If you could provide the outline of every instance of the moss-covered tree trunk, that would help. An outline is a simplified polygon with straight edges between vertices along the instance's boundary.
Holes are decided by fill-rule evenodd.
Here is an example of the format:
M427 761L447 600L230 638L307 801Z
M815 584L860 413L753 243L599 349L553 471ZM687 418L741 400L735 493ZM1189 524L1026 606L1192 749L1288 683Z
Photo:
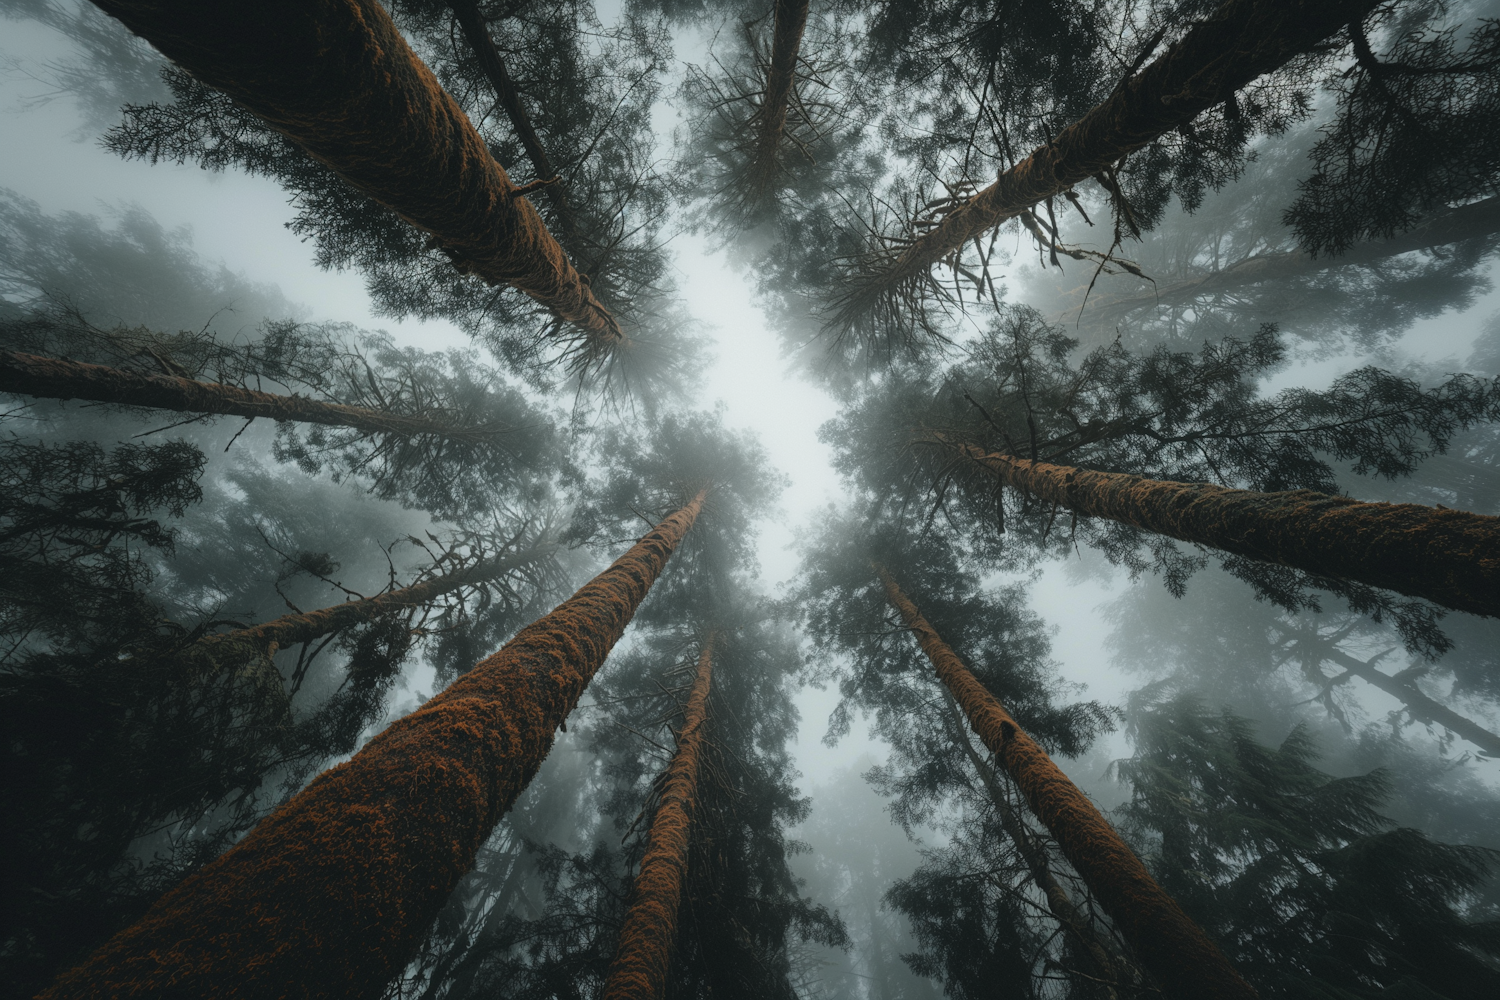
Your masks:
M1086 326L1109 326L1137 309L1179 304L1200 296L1261 284L1312 276L1323 271L1344 266L1374 263L1410 252L1439 247L1500 233L1500 195L1446 211L1394 237L1357 244L1341 255L1316 257L1301 250L1251 256L1219 271L1159 285L1146 292L1092 297L1083 308L1081 320ZM1055 323L1072 324L1081 319L1078 307L1055 316Z
M413 713L395 722L346 763L327 771L257 826L244 840L166 893L140 921L125 930L43 994L50 1000L135 996L269 998L327 996L376 999L407 962L460 877L471 869L477 849L534 774L552 746L554 730L564 721L702 508L702 492L571 597Z
M916 281L926 281L931 268L980 235L1037 204L1111 168L1130 153L1196 118L1263 74L1274 70L1377 7L1378 0L1228 0L1138 73L1121 82L1109 98L958 207L911 244L892 265L851 288L839 304L834 323L852 329L887 296Z
M65 400L76 399L139 407L350 427L372 434L390 434L408 437L427 435L466 439L494 436L495 428L460 428L435 420L322 401L295 395L283 395L170 375L138 373L106 366L0 350L0 391L42 398Z
M1086 883L1146 969L1169 997L1185 999L1248 1000L1257 996L1211 940L1150 875L1144 865L1104 817L973 674L920 613L884 566L875 566L890 603L916 637L939 677L960 705L971 727L1020 789L1032 811L1057 842L1065 857Z
M1074 903L1052 872L1044 845L1037 840L1013 807L993 768L974 748L967 733L963 729L963 712L949 694L947 700L953 720L954 739L971 762L1000 819L1002 827L1015 845L1035 886L1042 893L1049 911L1084 954L1092 967L1090 971L1113 996L1119 996L1118 989L1135 984L1139 973L1096 930L1090 917Z
M384 9L372 0L94 0L98 6L203 82L227 94L361 191L428 233L459 269L493 284L512 285L581 330L591 348L603 351L624 339L615 317L595 298L533 207L496 161L462 110L410 48Z
M749 188L746 201L758 205L771 195L780 171L790 105L794 95L801 43L809 13L809 0L776 0L773 15L774 20L771 54L760 100L750 123L753 134L753 145L746 183Z
M712 671L712 635L703 645L675 751L664 777L657 807L648 834L647 845L602 996L604 1000L660 1000L665 995L673 948L678 932L678 916L688 862Z
M1225 488L1211 484L1152 480L1129 474L1096 471L1013 457L930 432L922 439L953 449L1008 485L1042 501L1083 515L1111 519L1159 534L1331 578L1351 580L1429 600L1456 610L1487 616L1500 616L1500 518L1444 508L1410 504L1373 503L1306 490L1262 492Z

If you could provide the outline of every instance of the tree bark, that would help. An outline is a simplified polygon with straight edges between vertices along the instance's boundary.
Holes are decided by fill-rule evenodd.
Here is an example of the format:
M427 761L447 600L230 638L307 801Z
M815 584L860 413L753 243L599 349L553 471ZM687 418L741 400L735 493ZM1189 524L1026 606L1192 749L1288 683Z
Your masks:
M1126 985L1125 963L1108 948L1096 933L1088 916L1076 906L1052 873L1044 846L1038 843L1011 805L990 764L975 751L963 726L961 710L949 693L946 699L953 719L955 739L971 762L1000 818L1002 827L1016 846L1034 883L1043 894L1049 910L1061 925L1083 949L1093 964L1095 974L1104 982L1112 997L1117 995L1116 986Z
M1260 283L1294 279L1345 266L1368 264L1407 253L1456 243L1500 233L1500 197L1492 197L1442 213L1395 237L1358 244L1342 255L1317 257L1302 250L1251 256L1221 270L1172 282L1148 292L1094 297L1082 307L1082 321L1091 326L1106 326L1141 308L1172 305L1200 296ZM1081 320L1078 307L1059 314L1053 322L1070 323Z
M490 33L476 0L449 0L449 6L519 139L537 180L550 182L541 189L554 208L558 222L574 253L578 252L576 226L557 172L554 168L521 101L521 96Z
M972 728L1021 790L1035 816L1052 835L1070 864L1083 878L1141 962L1169 997L1253 1000L1257 996L1211 940L1150 875L1144 865L1092 803L1021 728L930 625L883 566L874 565L890 603L916 637L939 677L961 706Z
M282 648L313 640L325 635L369 621L396 610L423 606L437 597L469 585L494 579L511 570L546 557L557 550L557 545L544 545L477 563L405 588L312 611L293 613L247 628L206 636L196 644L202 649L224 644L236 644L262 650L272 645Z
M771 57L760 102L752 121L755 137L747 183L751 188L748 200L757 205L771 195L780 167L780 155L785 135L790 103L794 92L800 47L809 13L810 0L775 0Z
M495 429L455 427L435 420L322 401L295 395L282 395L164 374L143 374L105 366L0 350L0 391L36 397L64 400L76 399L130 406L349 427L373 434L389 434L407 437L431 435L466 440L495 434Z
M1228 0L1143 69L1119 84L1111 96L1023 161L1000 173L996 181L944 216L940 223L914 241L891 266L857 283L837 305L833 323L838 329L852 329L885 297L896 293L910 282L926 280L931 268L982 234L1035 205L1111 168L1124 157L1232 97L1237 90L1308 50L1352 21L1359 21L1378 5L1378 0Z
M512 285L579 330L592 350L608 349L625 339L615 318L595 297L532 206L493 157L462 110L410 48L377 0L219 0L211 4L182 0L94 0L97 5L207 85L226 93L356 188L426 232L460 269L493 284Z
M49 1000L130 996L268 998L330 996L375 999L405 965L458 880L472 867L475 852L548 755L556 727L564 721L702 508L702 492L571 597L414 712L394 723L346 763L329 770L255 827L244 840L169 891L148 913L42 994Z
M674 754L667 771L627 913L603 991L602 1000L660 1000L665 995L672 953L678 930L678 913L689 861L692 826L711 678L712 634L702 649Z
M1232 489L1204 483L1184 483L1056 465L990 452L966 442L953 442L940 433L928 433L925 440L952 448L1012 488L1082 515L1107 518L1173 538L1302 570L1318 576L1351 580L1429 600L1449 608L1480 615L1500 616L1500 518L1444 508L1410 504L1373 503L1306 490L1267 492Z
M1415 719L1443 726L1478 747L1488 756L1500 758L1500 737L1421 692L1414 684L1404 682L1336 648L1328 648L1321 651L1322 656L1344 668L1347 676L1357 676L1402 702Z

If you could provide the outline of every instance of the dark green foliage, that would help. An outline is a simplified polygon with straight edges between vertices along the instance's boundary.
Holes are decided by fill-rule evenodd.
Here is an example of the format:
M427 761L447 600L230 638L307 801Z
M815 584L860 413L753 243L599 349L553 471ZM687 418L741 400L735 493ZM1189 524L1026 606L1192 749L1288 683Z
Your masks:
M826 440L840 444L839 467L871 494L914 507L927 504L984 557L1005 568L1031 565L1043 553L1060 555L1086 543L1136 575L1153 568L1175 594L1206 560L1168 540L1116 522L1080 520L997 488L993 477L922 438L934 431L1002 454L1162 479L1262 490L1312 489L1340 493L1340 469L1392 479L1409 475L1429 456L1443 453L1457 432L1493 418L1500 398L1492 381L1457 374L1430 388L1375 366L1356 369L1323 390L1292 389L1265 398L1256 383L1284 364L1285 351L1274 331L1265 327L1247 341L1226 340L1191 354L1161 349L1138 356L1113 343L1072 362L1074 343L1025 306L1006 309L970 350L970 360L943 369L916 364L895 370L823 431ZM1432 610L1419 602L1399 601L1371 588L1233 557L1220 560L1269 599L1288 609L1318 608L1317 589L1339 594L1362 612L1393 618L1412 648L1437 652L1446 647Z
M280 394L296 394L394 416L419 418L445 428L446 433L399 434L354 427L279 422L272 451L277 459L294 462L310 475L330 469L335 483L349 477L367 485L376 496L459 519L487 516L501 495L539 497L558 461L553 419L468 350L439 353L398 347L387 334L362 331L348 324L305 324L268 320L253 337L224 338L206 329L165 334L144 327L100 329L73 308L52 306L0 321L0 346L17 351L98 364L141 374L161 374ZM141 410L154 420L162 414Z
M1391 789L1383 772L1336 779L1316 769L1317 749L1305 730L1296 727L1277 748L1259 744L1249 723L1228 713L1213 713L1187 698L1135 710L1130 721L1138 752L1118 768L1133 790L1131 802L1120 811L1126 827L1143 847L1158 879L1223 946L1241 970L1269 997L1379 996L1386 989L1423 987L1445 997L1484 996L1500 989L1500 924L1490 912L1466 912L1474 891L1484 883L1496 861L1495 851L1435 843L1414 829L1390 828L1377 811Z
M1314 171L1301 185L1302 193L1285 215L1304 247L1318 254L1340 254L1358 240L1388 236L1409 228L1431 211L1496 193L1500 156L1500 21L1486 19L1464 24L1452 24L1447 3L1431 3L1391 10L1353 34L1355 63L1332 81L1338 100L1337 116L1311 154Z
M95 443L75 442L53 445L11 439L0 441L0 628L5 653L54 648L128 648L131 634L151 635L159 615L141 592L153 575L144 554L152 549L170 555L177 532L150 515L160 510L177 519L202 496L198 481L205 459L195 446L184 442L149 445L122 444L107 452Z
M683 352L671 332L672 312L664 297L666 263L656 237L665 209L665 191L653 174L650 112L658 86L657 36L643 30L605 31L587 6L566 0L546 0L531 4L481 4L481 10L567 196L568 219L559 219L552 201L532 196L545 220L606 306L621 317L632 340L673 344L672 351ZM557 354L547 337L564 333L557 322L513 290L491 287L454 269L450 261L396 215L351 188L301 150L223 96L173 67L163 71L173 102L126 107L125 121L110 132L106 144L123 156L194 163L210 170L238 169L273 178L286 188L299 208L291 230L314 241L320 267L360 269L378 308L391 315L449 319L484 342L512 371L541 385L553 384L542 358ZM513 128L495 106L495 93L443 3L395 3L391 11L446 89L461 103L502 166L520 183L535 180Z

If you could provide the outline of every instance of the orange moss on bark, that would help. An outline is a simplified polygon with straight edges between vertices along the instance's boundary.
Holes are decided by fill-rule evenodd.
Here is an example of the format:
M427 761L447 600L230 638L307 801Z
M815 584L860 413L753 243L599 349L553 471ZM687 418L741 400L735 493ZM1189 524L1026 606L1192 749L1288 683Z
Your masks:
M1011 716L930 625L884 566L874 565L889 602L916 637L940 679L959 703L971 727L1020 789L1035 816L1054 837L1067 860L1081 876L1146 969L1169 997L1252 1000L1258 995L1237 973L1219 949L1150 875L1144 865L1092 803Z
M198 998L377 997L408 960L460 877L471 868L477 849L534 774L552 746L554 730L567 716L702 508L702 492L571 597L411 714L393 723L348 762L331 769L255 827L244 840L169 891L146 914L41 995L48 1000L133 996Z
M200 80L228 95L363 192L427 233L459 269L491 283L515 286L561 318L578 326L594 350L608 349L625 339L614 316L599 302L529 202L495 160L463 111L406 43L384 9L374 0L93 0L96 4Z
M808 0L776 0L770 61L760 102L751 121L755 138L747 184L752 187L747 200L756 204L770 196L780 169L782 147L785 136L790 102L793 96L800 46L811 6Z
M428 434L449 437L470 438L490 432L458 428L437 421L290 395L282 395L176 376L137 373L111 367L9 351L0 351L0 391L42 398L65 400L78 399L130 406L351 427L370 433L416 436Z
M668 767L638 876L602 996L604 1000L659 1000L664 996L678 927L678 914L688 865L691 834L712 670L712 634L703 645L673 757Z
M883 296L914 280L925 280L930 269L976 237L1037 204L1113 167L1124 157L1231 97L1237 90L1308 50L1352 21L1360 21L1378 4L1378 0L1228 0L1140 71L1122 82L1108 98L1048 143L1006 171L911 244L893 264L852 291L841 304L836 324L851 327Z
M1231 489L1210 484L1152 480L1137 476L1062 466L996 453L933 432L925 440L950 447L1000 479L1003 484L1082 515L1107 518L1170 537L1328 577L1358 581L1478 615L1500 616L1500 518L1444 508L1410 504L1372 503L1307 490L1265 492Z

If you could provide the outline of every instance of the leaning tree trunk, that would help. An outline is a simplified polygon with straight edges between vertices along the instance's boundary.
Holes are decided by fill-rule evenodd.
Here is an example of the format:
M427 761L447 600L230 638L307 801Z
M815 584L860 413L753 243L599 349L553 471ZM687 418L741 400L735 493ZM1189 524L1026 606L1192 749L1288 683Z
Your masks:
M915 635L939 677L961 706L972 728L1025 796L1033 813L1050 832L1069 862L1084 880L1143 965L1170 997L1250 1000L1257 996L1203 931L1152 878L1143 864L1087 797L1066 776L944 642L883 566L875 565L889 601Z
M1306 490L1263 492L1227 488L1210 484L1152 480L1137 476L1062 466L993 452L932 432L922 439L953 449L1008 485L1047 503L1087 516L1107 518L1159 534L1327 577L1361 582L1478 615L1500 616L1500 518L1440 507L1368 502Z
M477 850L547 756L556 727L564 721L702 508L702 492L571 597L411 714L393 723L348 762L326 772L255 827L244 840L169 891L145 915L42 994L50 1000L131 996L218 997L332 996L375 999L405 965L458 880L471 868Z
M371 621L391 612L423 606L435 598L467 586L492 580L512 570L545 558L558 550L556 545L542 545L523 551L484 560L405 588L308 612L295 612L257 625L204 637L195 645L209 649L225 645L237 645L259 650L288 647Z
M409 437L428 435L471 440L496 434L492 429L458 427L435 420L322 401L295 395L283 395L170 375L137 373L113 367L0 350L0 392L63 400L77 399L137 407L351 427L370 434L388 434Z
M1421 721L1440 725L1477 746L1488 756L1500 758L1500 736L1494 733L1429 697L1412 684L1385 673L1366 661L1362 661L1336 648L1320 650L1319 655L1344 668L1345 673L1330 680L1335 684L1353 675L1399 700L1413 717Z
M928 281L931 268L985 232L1081 182L1110 169L1124 157L1192 120L1265 73L1271 72L1354 21L1360 21L1378 4L1378 0L1228 0L1138 73L1123 81L1108 99L951 212L907 247L891 265L858 281L838 303L832 323L841 330L851 330L883 302L912 284Z
M752 134L751 157L746 176L746 201L757 206L771 195L780 167L790 105L794 95L800 47L809 13L810 0L775 0L771 55L759 104L750 123Z
M482 70L489 81L531 164L536 179L546 183L542 190L554 209L559 226L575 254L579 252L577 228L560 180L521 101L521 96L490 33L476 0L449 0L449 5Z
M1113 997L1120 995L1118 990L1132 985L1138 974L1124 957L1117 954L1097 932L1089 915L1078 907L1052 873L1044 845L1036 839L1012 806L991 765L975 751L967 733L963 731L963 715L950 694L947 699L954 725L954 738L975 769L1000 819L1002 827L1015 845L1034 883L1043 896L1052 915L1087 955L1095 974Z
M494 158L462 110L410 48L377 0L94 0L97 5L206 84L227 94L355 187L428 234L459 269L493 284L511 285L581 329L589 348L604 351L625 339L615 318L595 297L532 206Z
M1056 323L1082 322L1089 326L1110 326L1136 309L1177 304L1201 296L1248 286L1310 276L1328 270L1354 265L1371 264L1407 253L1500 234L1500 195L1441 213L1396 236L1357 244L1341 255L1316 257L1303 250L1254 255L1218 271L1165 284L1149 292L1093 297L1081 308L1070 309L1053 318Z
M678 913L687 870L710 685L712 634L703 645L674 755L665 773L659 802L648 833L647 846L602 996L604 1000L660 1000L665 994L672 953L678 930Z

